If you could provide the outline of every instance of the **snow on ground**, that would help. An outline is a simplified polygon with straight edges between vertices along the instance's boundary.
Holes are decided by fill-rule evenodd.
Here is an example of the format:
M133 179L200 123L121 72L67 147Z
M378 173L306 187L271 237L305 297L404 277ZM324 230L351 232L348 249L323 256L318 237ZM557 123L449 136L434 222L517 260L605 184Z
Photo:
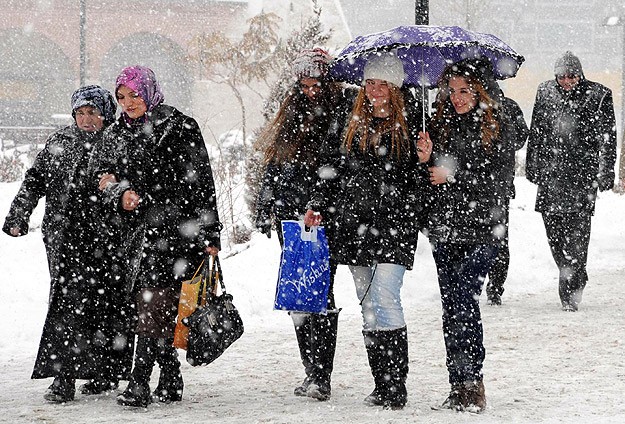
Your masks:
M487 353L484 371L489 408L481 415L431 410L431 406L442 403L448 391L436 272L427 240L420 240L414 270L407 273L402 294L409 333L410 371L408 379L409 403L403 411L388 411L363 405L362 400L374 388L361 335L361 319L350 275L345 267L339 267L336 282L337 303L342 307L331 399L327 403L293 396L293 388L304 378L290 317L272 308L279 253L276 235L270 240L256 233L248 248L222 261L226 284L244 320L247 332L219 359L208 367L192 368L182 358L185 383L184 401L170 405L152 405L146 410L125 409L115 404L115 393L97 396L77 395L76 401L63 405L47 404L41 396L51 380L29 380L47 307L49 283L44 249L39 230L17 240L0 233L0 376L0 422L21 423L215 422L226 423L395 423L414 422L459 423L625 423L625 252L624 197L614 193L601 193L593 226L588 267L590 279L579 313L561 312L557 292L557 270L551 259L540 215L533 211L535 187L522 178L517 179L518 198L511 204L511 260L510 273L501 307L487 306L484 294L482 305ZM3 218L20 184L0 184L0 214ZM43 213L38 207L30 225L37 227Z

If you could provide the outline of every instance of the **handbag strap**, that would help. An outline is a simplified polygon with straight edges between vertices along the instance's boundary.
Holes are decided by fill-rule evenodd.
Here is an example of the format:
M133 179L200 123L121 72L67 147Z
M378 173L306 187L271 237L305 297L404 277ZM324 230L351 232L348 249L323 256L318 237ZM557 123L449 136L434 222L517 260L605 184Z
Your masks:
M216 267L217 279L220 284L222 292L222 293L226 293L226 288L223 279L223 274L222 270L218 256L215 256L213 262L214 266L216 263Z
M206 284L212 274L212 271L209 272L207 257L202 262L201 266L195 274L193 278L195 278L201 268L201 273L200 284L197 297L196 306L200 306L205 297L205 292ZM213 266L214 268L214 263Z
M214 256L212 262L207 257L203 262L204 266L202 270L202 275L196 305L201 305L204 299L208 300L208 297L216 297L216 281L220 283L222 294L226 293L226 288L223 279L223 274L218 255ZM207 259L211 263L210 270L208 266Z

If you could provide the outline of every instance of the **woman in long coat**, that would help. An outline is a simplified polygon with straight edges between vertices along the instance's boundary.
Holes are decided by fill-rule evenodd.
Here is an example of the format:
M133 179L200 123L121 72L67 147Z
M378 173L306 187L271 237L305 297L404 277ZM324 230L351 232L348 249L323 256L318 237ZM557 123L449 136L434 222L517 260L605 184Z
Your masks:
M28 171L19 192L14 200L4 226L4 231L16 237L27 233L30 214L41 197L46 196L46 208L42 226L50 270L51 282L48 312L32 377L36 379L54 377L54 381L44 396L49 401L64 402L74 399L76 379L91 379L81 390L85 393L94 393L93 381L99 380L103 364L115 369L114 374L123 377L124 360L129 351L124 343L118 343L117 350L113 348L115 336L125 333L124 319L112 319L108 312L124 310L125 295L110 284L115 282L106 271L112 262L111 252L102 246L110 246L110 240L107 236L109 216L103 213L93 199L97 192L97 180L91 179L87 171L94 145L101 140L103 130L114 121L116 105L111 93L98 86L86 86L74 91L71 101L75 123L52 134ZM99 391L111 388L109 380ZM104 321L109 321L108 325L99 326Z
M143 250L134 287L138 311L137 340L133 371L127 388L117 399L121 405L144 407L152 401L149 384L153 367L157 361L161 371L154 397L161 402L181 401L183 384L177 352L173 345L173 339L181 282L190 278L206 253L216 255L220 247L220 229L212 171L203 138L197 122L174 108L163 103L163 94L152 70L141 66L132 66L123 69L117 78L115 93L123 113L105 134L92 166L93 172L101 176L100 188L108 190L118 209L126 214L125 219L133 225L144 227Z
M419 217L422 213L422 188L427 184L427 174L424 165L420 165L416 145L419 130L412 125L420 122L417 116L411 116L411 95L401 90L405 74L401 61L390 53L368 60L364 70L364 84L355 100L351 116L346 127L328 139L327 147L340 146L325 164L324 179L320 180L309 206L305 219L307 225L318 225L334 208L336 231L332 254L337 263L349 266L362 307L364 340L376 388L365 400L366 404L396 409L404 407L407 400L406 381L408 370L408 352L407 331L400 296L405 271L412 268L419 230ZM325 193L335 189L338 193L333 203L329 203Z
M318 179L320 147L334 123L344 121L349 103L339 84L328 80L327 75L331 58L323 49L302 50L292 65L292 72L296 82L284 100L275 118L258 139L264 151L265 170L257 203L256 226L270 237L272 224L276 229L280 243L284 244L281 228L281 220L299 220L303 218L311 194ZM331 259L331 280L326 314L312 314L291 312L301 357L306 376L303 382L294 389L295 396L307 396L323 401L329 399L331 392L331 382L338 324L338 311L334 303L333 286L336 264ZM332 229L326 226L326 232L331 246L332 242Z
M479 299L485 278L506 236L506 214L508 182L506 175L506 158L514 152L514 146L504 143L511 138L503 132L509 127L502 120L499 110L500 106L486 90L487 83L481 70L482 62L469 60L447 66L440 81L435 113L430 121L430 133L421 134L425 152L431 154L429 164L430 180L433 188L427 227L437 269L443 310L443 329L447 355L446 360L451 391L443 406L451 409L481 412L486 406L482 369L485 353Z

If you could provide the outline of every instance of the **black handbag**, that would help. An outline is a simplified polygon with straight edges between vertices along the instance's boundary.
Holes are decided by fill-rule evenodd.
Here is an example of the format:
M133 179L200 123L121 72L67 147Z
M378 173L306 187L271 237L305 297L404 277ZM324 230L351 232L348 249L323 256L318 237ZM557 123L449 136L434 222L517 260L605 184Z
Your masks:
M196 310L181 322L189 327L189 332L186 359L192 366L196 366L209 364L222 355L225 350L243 334L244 328L240 315L232 302L232 295L227 293L223 280L222 272L218 257L215 256L210 270L210 274L203 278L199 291ZM202 305L203 286L207 281L209 285L205 292L206 302ZM218 280L221 287L221 295L216 295Z

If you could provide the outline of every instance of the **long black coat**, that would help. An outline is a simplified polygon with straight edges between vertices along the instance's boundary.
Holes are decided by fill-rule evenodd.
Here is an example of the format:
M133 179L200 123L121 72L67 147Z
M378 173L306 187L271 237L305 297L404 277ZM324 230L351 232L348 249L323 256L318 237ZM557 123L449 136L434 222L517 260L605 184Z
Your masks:
M109 172L115 174L120 183L114 203L124 216L131 232L139 226L145 229L140 263L134 286L135 292L148 288L170 288L178 294L183 281L190 278L204 256L204 250L207 245L219 247L221 225L219 221L212 171L204 141L196 121L170 106L160 105L154 109L145 123L129 126L121 116L105 133L97 161L90 165L94 173ZM122 211L120 202L122 193L128 189L134 190L142 199L139 207L132 212ZM127 252L134 256L137 252Z
M525 120L521 109L515 101L507 97L502 97L502 106L501 123L504 127L501 131L502 137L507 137L498 148L505 157L505 177L508 184L505 193L509 198L514 198L516 193L514 183L516 161L515 152L519 150L524 146L529 134L529 129Z
M79 178L77 166L80 160L88 153L84 143L94 138L81 131L75 124L59 130L49 136L44 147L38 154L31 168L27 170L25 177L13 201L3 226L3 232L10 234L10 229L16 227L20 229L20 235L28 234L30 216L41 198L45 197L45 210L42 225L42 233L46 249L51 278L58 269L59 257L59 249L61 245L61 234L66 224L64 217L67 206L67 194L70 184Z
M527 151L526 172L528 180L538 185L535 211L551 213L594 213L597 188L601 191L611 189L614 183L614 166L616 158L616 125L611 91L601 84L582 79L573 90L566 92L559 85L555 79L541 83L538 89L533 112Z
M418 163L414 149L418 131L417 127L409 129L411 153L398 160L395 152L391 153L390 134L381 136L380 147L374 151L362 152L358 147L358 137L354 138L352 151L348 152L340 148L342 137L337 134L330 136L324 144L325 166L309 206L327 216L333 216L335 227L335 239L332 253L338 264L370 266L376 263L393 263L412 269L423 210L427 178L425 166Z
M432 196L429 203L428 230L431 241L463 244L488 244L499 243L506 237L505 210L508 200L509 182L508 184L506 162L514 152L514 148L502 142L510 137L502 133L489 153L482 145L481 130L481 120L476 109L463 115L456 115L449 124L448 140L443 140L441 132L434 129L431 133L434 151L429 165L444 166L451 169L457 181L434 186L431 191ZM506 131L507 126L501 125L500 131Z
M46 209L42 227L50 265L51 282L49 304L32 378L45 378L62 374L74 378L96 378L105 373L116 378L128 378L132 359L132 346L130 334L128 294L118 282L114 247L118 244L111 236L114 232L112 225L116 215L104 212L94 200L97 194L97 180L92 178L87 171L93 145L101 140L101 133L87 133L72 125L56 132L48 140L45 147L38 155L33 166L29 171L14 201L4 226L5 231L18 226L23 234L27 233L29 217L39 198L46 195Z

